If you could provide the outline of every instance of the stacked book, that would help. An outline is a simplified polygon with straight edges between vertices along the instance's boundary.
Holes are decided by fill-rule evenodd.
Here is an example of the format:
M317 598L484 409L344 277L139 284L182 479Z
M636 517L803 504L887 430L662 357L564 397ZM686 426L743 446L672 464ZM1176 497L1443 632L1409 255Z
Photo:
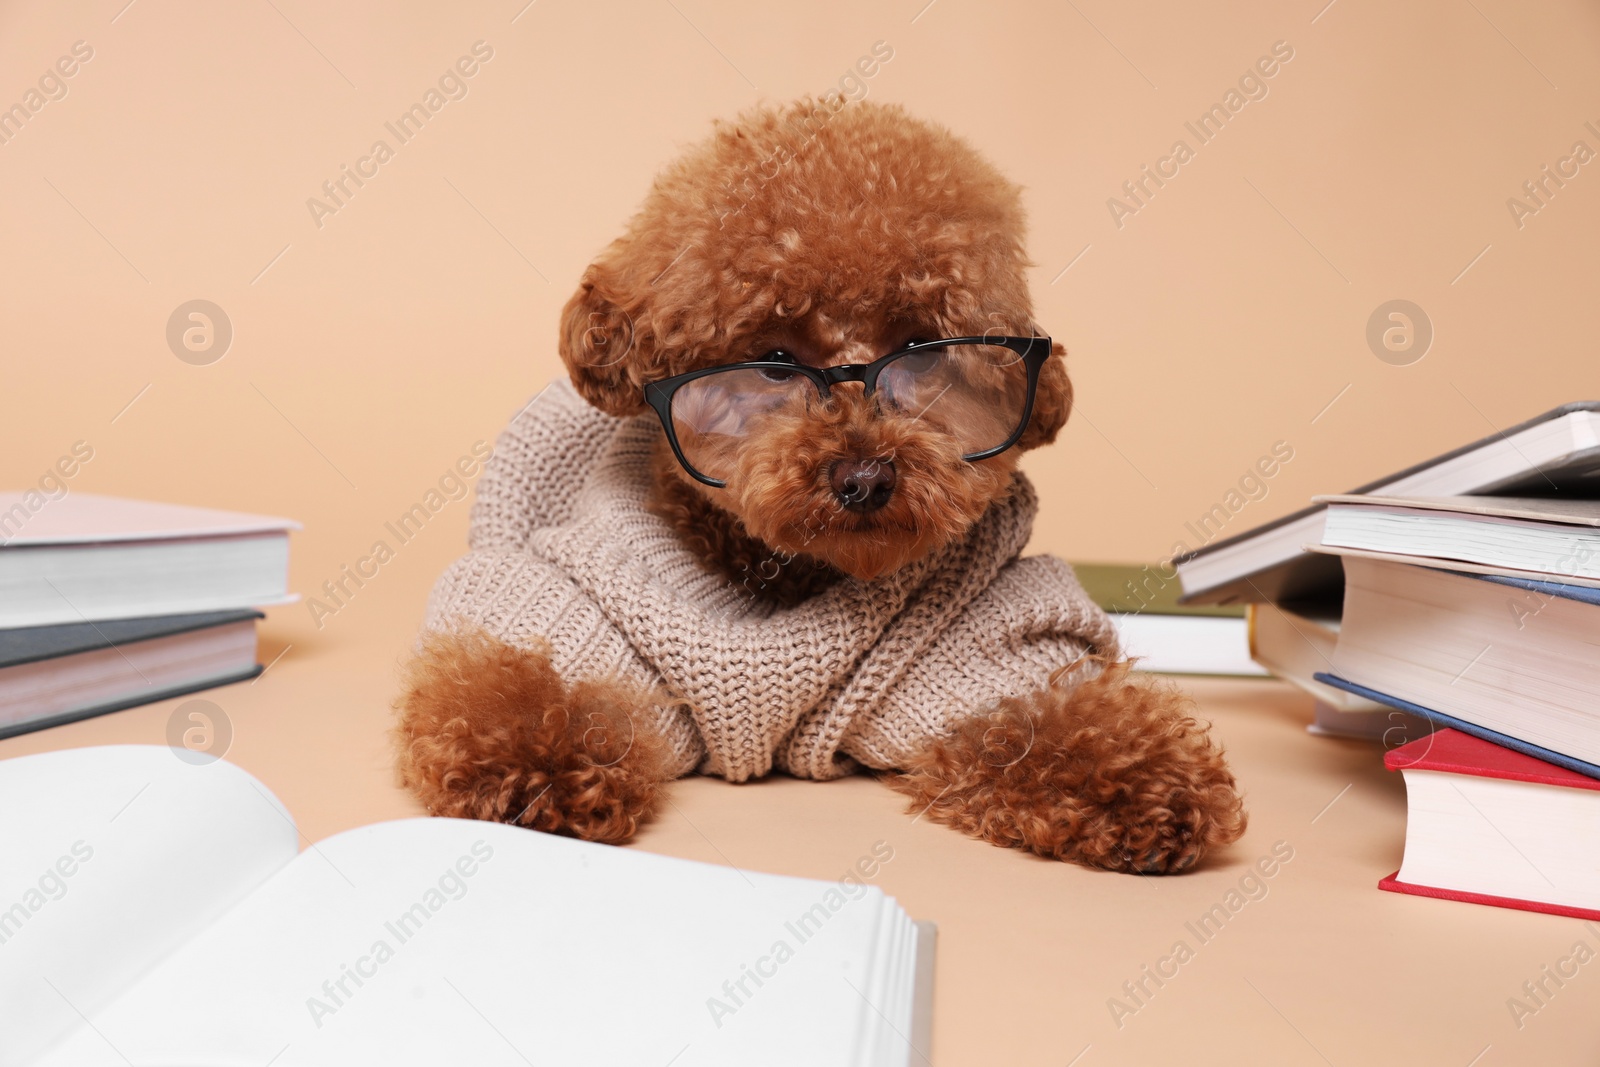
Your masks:
M1138 670L1158 673L1239 676L1262 676L1269 672L1251 657L1248 636L1247 609L1242 605L1187 605L1179 603L1181 588L1171 566L1092 563L1074 563L1073 569L1090 598L1111 615L1126 655L1135 657Z
M291 520L69 492L55 497L34 490L0 494L0 738L253 677L262 670L256 661L256 607L288 602L288 533L299 526Z
M1590 858L1600 843L1600 403L1570 405L1349 494L1318 497L1309 510L1190 555L1177 563L1187 599L1203 602L1252 601L1253 651L1260 662L1316 695L1330 725L1386 740L1388 766L1406 775L1410 815L1404 862L1383 889L1600 918L1600 870Z

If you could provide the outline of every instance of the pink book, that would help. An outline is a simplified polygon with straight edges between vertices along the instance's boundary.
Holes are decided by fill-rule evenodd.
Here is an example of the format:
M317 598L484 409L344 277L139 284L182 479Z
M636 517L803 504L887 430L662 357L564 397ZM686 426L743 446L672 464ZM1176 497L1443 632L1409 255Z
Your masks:
M288 589L288 533L301 525L283 518L72 492L54 498L37 490L0 493L0 629L246 608L293 601Z
M291 519L74 492L54 499L36 490L22 491L0 491L0 547L48 544L75 544L227 536L243 534L282 533L302 527Z

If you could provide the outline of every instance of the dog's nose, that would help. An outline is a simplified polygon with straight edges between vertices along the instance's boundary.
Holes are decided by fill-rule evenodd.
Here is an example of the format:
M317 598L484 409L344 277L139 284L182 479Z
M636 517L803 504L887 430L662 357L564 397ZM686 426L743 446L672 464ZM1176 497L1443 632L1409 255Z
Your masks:
M890 501L896 482L896 471L892 460L884 458L838 460L830 468L831 486L837 498L847 510L863 513L879 510Z

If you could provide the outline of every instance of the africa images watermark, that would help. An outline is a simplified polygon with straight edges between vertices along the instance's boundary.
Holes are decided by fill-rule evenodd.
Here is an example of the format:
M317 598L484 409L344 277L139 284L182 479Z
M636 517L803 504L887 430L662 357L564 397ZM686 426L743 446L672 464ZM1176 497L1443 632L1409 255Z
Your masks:
M1194 520L1185 523L1184 530L1196 539L1195 548L1202 547L1221 534L1223 528L1250 504L1264 501L1270 493L1270 482L1295 456L1295 450L1289 442L1280 439L1272 445L1269 453L1261 455L1252 466L1246 469L1222 498ZM1178 556L1190 552L1190 546L1180 539L1173 545L1171 556Z
M352 562L341 565L337 576L322 582L320 594L307 597L306 606L318 630L322 629L327 618L336 615L349 605L366 583L378 576L382 568L396 557L398 550L416 538L431 519L452 503L465 500L471 491L470 480L482 470L494 451L484 440L473 442L469 455L460 456L423 495L421 499L393 520L382 525L394 544L387 538L376 539L365 553Z
M804 518L788 524L797 535L800 547L793 549L774 549L753 567L748 561L740 562L740 589L747 605L759 600L764 590L776 583L786 568L801 560L804 566L825 570L827 565L821 558L804 554L810 545L824 534L844 510L841 502L824 500L813 507ZM862 477L876 472L882 464L893 464L893 450L868 462Z
M49 904L66 896L70 887L69 881L94 855L93 847L81 838L71 845L70 849L44 870L22 894L19 899L0 913L0 947L21 933L33 916Z
M62 55L37 79L35 84L27 88L16 103L0 110L0 146L8 145L48 104L65 99L69 92L69 79L73 78L95 55L94 48L83 39L73 43L69 54Z
M1142 966L1138 976L1122 983L1121 996L1113 995L1106 1000L1107 1008L1118 1030L1122 1029L1130 1018L1148 1006L1163 987L1178 976L1182 967L1196 958L1199 949L1216 939L1223 929L1250 904L1264 901L1270 893L1270 883L1295 857L1294 847L1284 839L1274 843L1270 853L1258 858L1253 865L1221 899L1195 919L1184 923L1186 936L1176 940L1166 954Z
M177 358L191 366L207 366L223 358L231 346L234 335L232 322L226 311L213 301L202 299L191 299L177 306L169 316L165 332L168 347Z
M192 765L203 766L224 758L234 737L231 719L224 710L214 702L203 698L195 698L177 705L169 715L166 731L168 747L179 760Z
M1596 949L1585 939L1578 939L1566 954L1543 966L1537 977L1523 982L1520 994L1507 997L1506 1004L1511 1020L1519 1031L1525 1028L1528 1019L1538 1014L1553 1001L1567 983L1577 977L1581 968L1596 957ZM1592 934L1600 934L1600 929L1591 920L1583 925Z
M495 55L493 47L481 39L471 45L470 54L460 56L415 103L383 126L394 141L394 146L385 137L374 140L366 154L356 159L354 164L341 164L338 175L324 182L321 197L314 196L307 199L306 206L317 229L322 229L328 216L335 215L348 204L366 183L377 176L381 167L393 159L399 147L409 143L449 102L465 99L470 90L469 82Z
M1514 587L1515 592L1507 598L1507 607L1515 620L1519 631L1525 628L1529 620L1538 617L1551 603L1564 598L1556 597L1538 588ZM1544 569L1551 574L1596 577L1593 563L1596 551L1589 545L1575 538L1571 550L1558 557L1553 563L1545 565Z
M874 842L869 853L862 856L823 893L821 899L799 915L783 923L784 935L776 938L767 953L757 957L753 964L741 964L740 974L723 982L720 993L706 998L706 1007L716 1028L720 1029L727 1018L735 1014L750 1001L766 982L776 977L782 965L795 957L798 950L819 933L830 919L851 903L867 895L867 881L895 857L894 849L887 841Z
M1296 455L1290 442L1279 440L1250 467L1246 469L1222 497L1196 519L1184 523L1184 532L1196 540L1193 548L1184 540L1175 541L1165 562L1144 565L1138 577L1126 579L1122 590L1137 606L1120 613L1136 614L1159 600L1167 586L1178 579L1178 570L1174 561L1216 539L1230 522L1251 504L1263 501L1270 495L1271 481Z
M338 973L324 981L318 993L307 997L305 1005L315 1026L320 1030L328 1018L346 1007L365 984L378 976L380 968L394 958L399 948L417 936L427 923L453 901L459 901L469 892L471 879L493 858L494 848L480 838L471 844L469 851L444 870L413 904L393 918L383 923L384 936L376 937L366 953L356 958L352 964L341 963Z
M1525 227L1527 219L1540 213L1567 183L1580 175L1581 168L1596 158L1596 150L1580 138L1572 144L1568 154L1557 159L1554 165L1544 164L1537 176L1522 183L1522 196L1507 197L1506 206L1518 231ZM1593 136L1600 140L1600 130L1593 121L1585 121L1584 128Z
M95 457L94 448L84 439L73 443L69 452L60 456L53 465L45 470L31 487L21 492L19 501L0 513L0 545L3 545L20 534L28 522L37 514L51 504L65 498L70 490L69 482Z
M826 125L849 104L865 99L869 92L868 82L895 56L894 48L882 39L873 43L869 54L862 55L837 81L837 86L828 90L809 111L800 117L788 116L784 124L794 136L793 144L780 144L760 161L746 165L738 176L725 184L722 188L736 204L719 212L718 221L719 229L728 217L742 213L760 187L773 179L800 155Z
M1270 54L1260 56L1237 80L1237 87L1230 87L1221 98L1193 120L1184 122L1185 131L1196 141L1192 147L1186 138L1176 139L1167 153L1152 164L1142 164L1138 177L1123 182L1122 188L1125 200L1112 195L1106 202L1111 221L1119 231L1125 226L1126 220L1146 207L1160 189L1181 173L1181 168L1195 158L1199 148L1209 144L1250 103L1264 100L1271 92L1268 84L1295 55L1293 47L1285 40L1272 43Z
M1429 352L1434 336L1434 326L1426 311L1413 301L1402 299L1394 299L1379 305L1369 316L1365 333L1369 350L1382 361L1393 366L1409 366L1421 360Z

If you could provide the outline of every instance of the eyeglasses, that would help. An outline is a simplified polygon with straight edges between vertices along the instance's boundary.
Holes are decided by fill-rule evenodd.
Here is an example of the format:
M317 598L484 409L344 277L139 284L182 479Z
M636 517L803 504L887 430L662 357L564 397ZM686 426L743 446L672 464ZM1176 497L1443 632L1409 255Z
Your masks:
M916 420L954 440L965 461L983 460L1003 452L1019 439L1031 414L1040 372L1052 349L1048 337L967 337L913 342L873 362L817 368L778 360L760 360L701 369L644 384L644 398L658 415L676 457L690 475L709 486L725 487L747 449L777 420L802 418L812 397L829 403L833 385L862 382L864 399L876 397L881 414Z

